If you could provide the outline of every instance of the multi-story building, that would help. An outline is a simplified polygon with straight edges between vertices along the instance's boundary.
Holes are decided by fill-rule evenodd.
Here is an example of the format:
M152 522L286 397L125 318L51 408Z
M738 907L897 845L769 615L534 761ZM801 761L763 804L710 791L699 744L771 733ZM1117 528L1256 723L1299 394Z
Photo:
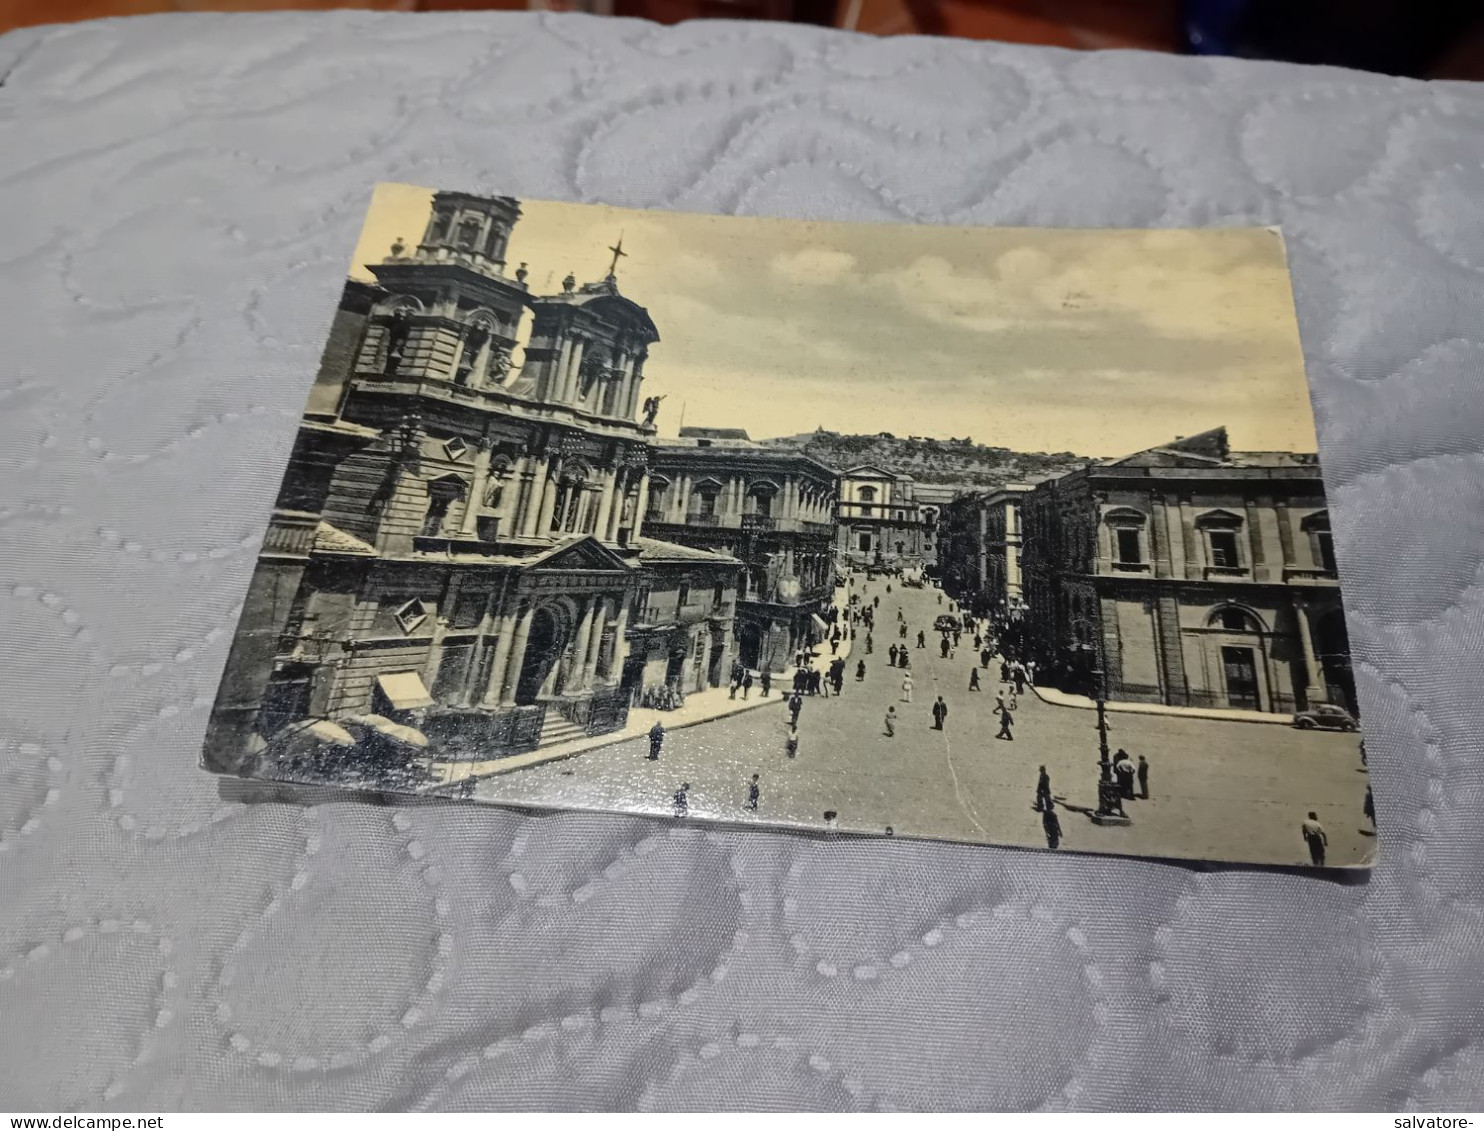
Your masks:
M989 614L1001 614L1012 618L1018 616L1024 602L1021 561L1022 527L1020 508L1022 496L1032 488L1028 485L1012 484L993 490L960 495L945 506L943 513L942 567L945 589L968 607Z
M630 703L660 668L681 692L716 682L715 651L731 639L739 561L660 541L643 535L653 426L635 420L646 354L660 336L645 309L621 294L614 274L581 287L569 276L556 296L530 295L524 267L507 274L503 251L521 211L516 200L436 193L425 235L414 251L395 243L387 260L368 266L377 282L347 285L254 580L208 737L207 759L218 768L245 770L290 721L387 718L425 740L432 760L489 759L581 732L598 733L621 726ZM514 365L521 323L530 327L522 365Z
M836 519L838 523L836 548L841 562L859 568L922 568L934 550L937 516L936 508L929 508L927 516L915 497L915 481L908 475L892 472L873 465L860 465L841 472Z
M836 475L830 468L800 452L756 444L739 429L682 428L678 440L656 440L651 454L649 511L644 524L658 537L737 558L744 567L736 614L736 657L747 667L781 671L819 629L813 619L829 605L835 584L831 552L835 530Z
M1354 691L1324 488L1315 454L1231 451L1224 427L1125 457L1092 465L1039 484L1023 497L1024 571L1029 608L1026 644L1047 678L1069 690L1097 693L1101 681L1109 698L1286 713L1332 702L1354 708Z

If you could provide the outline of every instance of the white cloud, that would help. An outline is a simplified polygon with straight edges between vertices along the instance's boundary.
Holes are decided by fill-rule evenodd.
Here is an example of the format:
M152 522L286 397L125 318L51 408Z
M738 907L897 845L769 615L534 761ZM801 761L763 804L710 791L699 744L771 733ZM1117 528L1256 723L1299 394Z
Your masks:
M847 281L858 267L856 257L849 253L822 247L806 247L797 251L779 254L771 260L770 268L774 274L795 285L808 286L825 286L838 284Z

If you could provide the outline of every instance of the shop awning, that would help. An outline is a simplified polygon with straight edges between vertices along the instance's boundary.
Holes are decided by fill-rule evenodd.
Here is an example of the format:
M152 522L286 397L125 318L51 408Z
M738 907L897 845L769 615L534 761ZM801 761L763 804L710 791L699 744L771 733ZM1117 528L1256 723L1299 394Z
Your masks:
M343 727L331 721L322 719L308 719L289 724L275 736L274 741L278 743L296 741L309 741L342 747L353 747L356 743L355 737Z
M829 630L829 625L817 614L811 614L811 618L814 625L820 633L828 635Z
M427 736L414 728L397 723L378 714L366 714L346 717L343 721L350 724L368 728L383 736L417 748L426 748L429 743Z
M410 710L434 705L434 701L418 674L413 672L383 674L377 677L378 686L392 708L399 710Z

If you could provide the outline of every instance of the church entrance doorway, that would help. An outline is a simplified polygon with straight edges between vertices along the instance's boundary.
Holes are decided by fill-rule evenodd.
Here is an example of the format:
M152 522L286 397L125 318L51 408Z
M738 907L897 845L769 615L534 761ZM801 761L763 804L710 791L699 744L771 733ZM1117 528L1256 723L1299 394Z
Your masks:
M529 705L538 702L543 686L566 646L566 624L552 608L544 606L534 612L515 697L517 705Z

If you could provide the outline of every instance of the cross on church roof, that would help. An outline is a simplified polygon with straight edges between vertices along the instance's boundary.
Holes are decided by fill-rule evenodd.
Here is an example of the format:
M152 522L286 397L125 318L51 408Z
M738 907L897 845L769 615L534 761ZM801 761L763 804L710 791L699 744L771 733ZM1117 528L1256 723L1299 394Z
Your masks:
M622 230L617 243L608 247L613 254L613 258L607 278L615 278L618 261L621 257L627 257L629 254L622 250Z

